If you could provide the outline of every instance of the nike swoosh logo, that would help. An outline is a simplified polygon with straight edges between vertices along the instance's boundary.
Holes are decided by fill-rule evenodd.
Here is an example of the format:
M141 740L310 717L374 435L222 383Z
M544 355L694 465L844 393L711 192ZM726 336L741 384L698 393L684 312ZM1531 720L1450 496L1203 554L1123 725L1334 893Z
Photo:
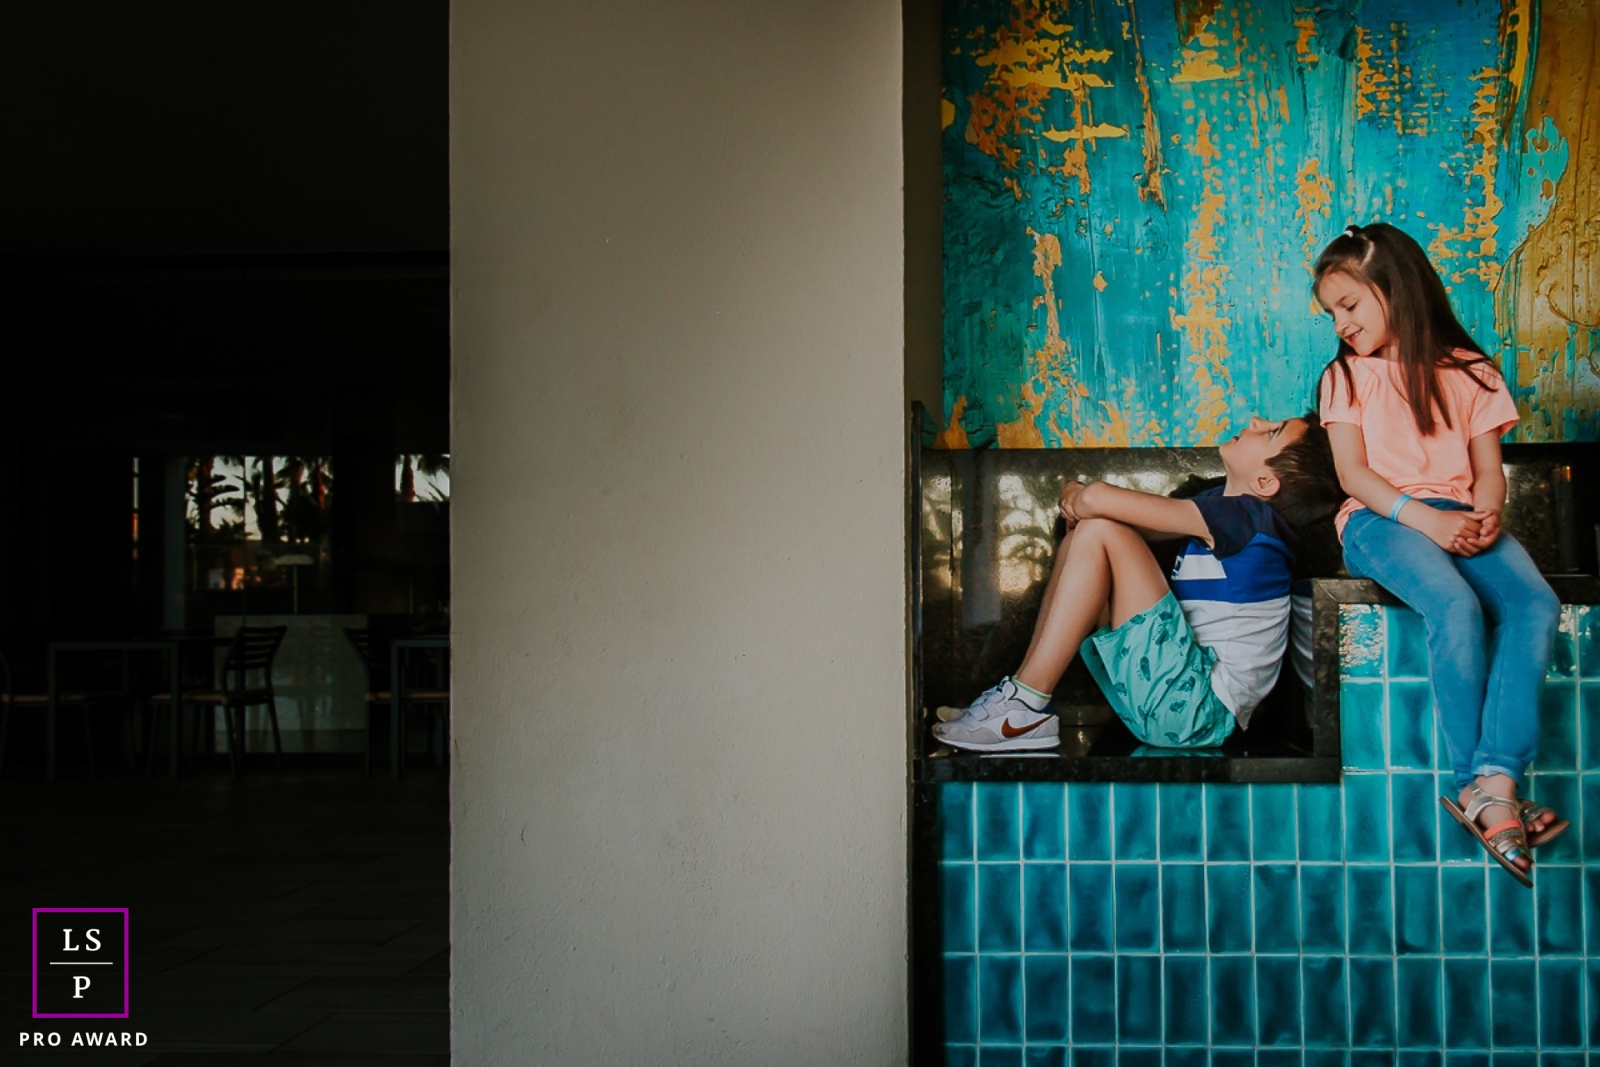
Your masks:
M1013 739L1024 735L1036 729L1048 720L1048 716L1026 727L1014 729L1007 718L1001 725L1000 732L1005 739Z

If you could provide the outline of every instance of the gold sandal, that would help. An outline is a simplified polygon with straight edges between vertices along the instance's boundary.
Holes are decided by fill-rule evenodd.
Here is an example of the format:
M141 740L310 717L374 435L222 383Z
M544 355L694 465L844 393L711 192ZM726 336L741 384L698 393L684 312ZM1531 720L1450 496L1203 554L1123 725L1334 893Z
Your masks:
M1519 813L1527 833L1530 847L1537 848L1552 841L1570 828L1570 821L1560 817L1551 809L1532 800L1526 799L1518 799ZM1533 821L1545 815L1552 817L1552 822L1540 831L1534 832L1530 826Z
M1531 865L1533 859L1517 799L1494 797L1475 785L1469 788L1472 796L1464 812L1451 798L1441 797L1440 802L1461 825L1478 840L1490 857L1526 887L1532 888L1531 866L1527 871L1515 865L1517 859L1526 858ZM1512 812L1514 816L1485 828L1478 826L1477 818L1486 808L1500 806Z

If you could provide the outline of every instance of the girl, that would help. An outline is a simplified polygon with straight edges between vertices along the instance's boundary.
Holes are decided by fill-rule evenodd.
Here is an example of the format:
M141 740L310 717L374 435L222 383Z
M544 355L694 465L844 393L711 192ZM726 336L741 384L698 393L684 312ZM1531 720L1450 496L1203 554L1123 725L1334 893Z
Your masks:
M1543 844L1568 828L1554 813L1516 796L1537 746L1537 707L1558 619L1559 602L1523 548L1500 528L1506 492L1499 439L1519 418L1498 369L1456 320L1441 280L1416 242L1393 225L1351 226L1323 250L1314 267L1314 294L1333 319L1339 350L1320 378L1320 406L1342 487L1351 496L1335 518L1350 574L1375 580L1423 616L1426 624L1433 695L1460 795L1440 801L1502 867L1531 887L1532 845ZM1486 659L1486 622L1494 627Z

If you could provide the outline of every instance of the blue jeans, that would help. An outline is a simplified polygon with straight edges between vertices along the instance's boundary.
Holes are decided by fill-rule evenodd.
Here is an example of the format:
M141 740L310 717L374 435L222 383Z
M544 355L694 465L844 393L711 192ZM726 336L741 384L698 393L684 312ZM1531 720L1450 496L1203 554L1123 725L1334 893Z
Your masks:
M1352 576L1373 579L1425 618L1433 695L1458 788L1464 788L1480 775L1506 774L1519 783L1536 752L1540 695L1559 619L1560 603L1522 546L1503 533L1492 547L1471 558L1449 554L1419 532L1364 508L1351 515L1344 533L1344 558ZM1453 501L1417 501L1444 510L1471 510ZM1486 622L1493 624L1492 643L1486 641Z

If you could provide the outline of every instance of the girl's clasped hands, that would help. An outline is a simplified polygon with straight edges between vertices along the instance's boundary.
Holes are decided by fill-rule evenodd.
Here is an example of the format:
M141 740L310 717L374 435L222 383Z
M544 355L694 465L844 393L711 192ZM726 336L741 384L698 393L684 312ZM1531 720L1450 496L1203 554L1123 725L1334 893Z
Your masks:
M1496 511L1448 511L1428 509L1434 513L1425 519L1428 527L1425 531L1431 540L1450 553L1469 558L1491 547L1499 537L1501 531L1500 514Z

